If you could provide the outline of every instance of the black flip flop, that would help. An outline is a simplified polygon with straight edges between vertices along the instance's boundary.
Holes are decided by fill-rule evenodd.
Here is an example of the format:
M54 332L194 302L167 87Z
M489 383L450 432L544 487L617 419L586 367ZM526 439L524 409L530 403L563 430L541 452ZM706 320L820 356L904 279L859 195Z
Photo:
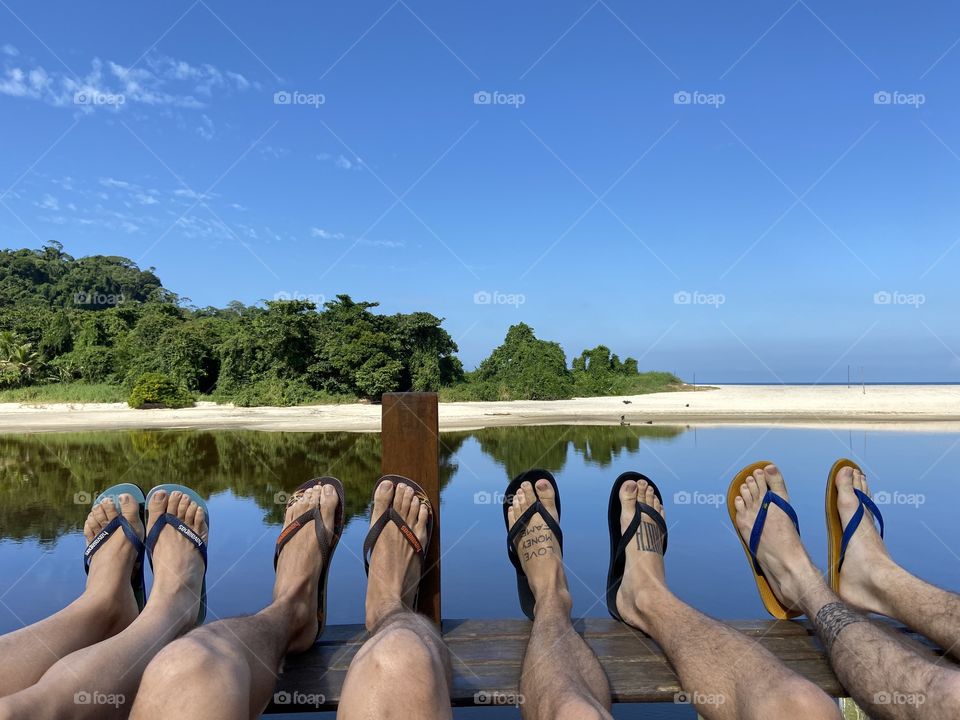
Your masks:
M530 520L534 515L539 513L547 526L557 539L562 556L563 546L563 534L558 521L561 513L560 496L556 480L551 473L543 469L531 469L515 477L507 487L502 505L505 525L508 531L507 538L508 557L516 569L518 593L522 610L530 620L534 619L535 600L526 575L522 568L521 561L515 545L517 538L525 531ZM517 491L523 483L529 481L533 487L536 500L517 520L511 529L508 512ZM541 502L536 491L536 481L545 478L553 487L555 494L555 503L557 511L557 521Z
M626 559L626 550L629 543L633 541L640 527L643 514L647 515L659 526L663 533L663 550L665 554L667 548L668 530L662 515L649 505L638 500L634 516L625 532L621 534L620 527L621 506L619 496L619 490L628 481L645 481L653 488L655 496L663 504L661 493L655 483L643 474L631 471L621 474L616 480L611 490L608 506L608 525L610 541L610 562L607 579L606 602L608 611L612 617L622 622L626 622L620 615L616 607L616 597L622 583Z
M377 490L384 481L391 481L395 488L397 484L403 483L414 489L416 497L428 508L427 533L426 543L421 544L414 531L394 508L392 503L384 513L372 524L364 541L363 547L365 572L369 577L369 565L373 550L383 531L389 522L396 524L401 534L421 559L421 577L426 565L426 553L431 541L434 524L434 509L426 493L420 485L406 477L398 475L384 475L375 483L371 498L372 504ZM414 607L416 607L420 588L414 601Z
M344 527L344 489L342 483L336 478L326 476L309 480L299 486L288 499L287 508L298 502L305 492L311 488L319 486L333 486L339 499L335 515L333 538L328 540L324 531L322 518L319 506L312 508L295 519L283 529L276 541L274 560L274 567L276 571L281 552L288 542L311 521L313 521L321 555L322 569L319 579L317 612L318 624L317 639L325 628L327 596L327 580L332 557L342 534Z

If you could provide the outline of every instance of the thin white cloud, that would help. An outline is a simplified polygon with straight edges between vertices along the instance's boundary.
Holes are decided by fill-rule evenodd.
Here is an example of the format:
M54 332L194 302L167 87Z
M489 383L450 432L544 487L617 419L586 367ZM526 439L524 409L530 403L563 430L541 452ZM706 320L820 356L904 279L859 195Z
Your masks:
M5 60L0 75L0 94L36 100L58 107L73 107L86 113L99 109L118 111L128 105L167 106L198 109L205 107L216 93L231 93L259 87L259 83L253 82L238 73L220 70L209 63L197 66L165 56L147 56L140 67L127 67L115 62L93 58L89 72L79 77L63 72L49 72L39 64L20 57L15 47L5 45L2 49Z
M310 230L311 237L315 237L323 239L337 240L342 239L345 237L342 233L333 233L320 227L312 227Z
M214 124L211 118L205 114L201 114L201 124L196 129L197 134L205 140L209 140L213 139L215 133L214 130Z
M0 46L0 50L3 54L8 56L13 57L19 56L19 50L14 46L8 43Z
M58 211L59 209L59 203L56 197L49 194L45 194L40 202L36 203L38 207L45 210Z
M351 159L341 154L335 156L329 153L323 152L317 154L315 158L323 162L330 162L336 167L343 170L362 170L364 165L363 161L359 158L355 158Z

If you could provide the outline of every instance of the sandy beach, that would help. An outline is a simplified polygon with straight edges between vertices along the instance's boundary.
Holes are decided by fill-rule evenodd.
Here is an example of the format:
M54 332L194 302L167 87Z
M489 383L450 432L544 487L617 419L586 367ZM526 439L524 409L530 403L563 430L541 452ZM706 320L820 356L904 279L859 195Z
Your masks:
M558 401L470 402L440 403L440 426L443 431L495 426L551 424L675 424L684 425L749 424L960 432L960 385L896 385L859 387L833 386L750 386L728 385L714 389L623 397L584 398ZM176 410L134 410L121 403L87 404L52 404L0 403L0 433L160 428L237 428L276 431L380 431L381 406L369 404L245 408L202 402L191 408Z

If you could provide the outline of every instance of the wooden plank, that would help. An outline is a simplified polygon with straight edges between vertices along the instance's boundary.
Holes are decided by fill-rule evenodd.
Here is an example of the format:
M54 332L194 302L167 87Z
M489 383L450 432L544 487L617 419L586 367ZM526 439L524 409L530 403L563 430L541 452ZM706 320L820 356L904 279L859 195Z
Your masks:
M451 651L453 670L451 701L456 706L475 705L479 694L497 693L507 699L517 694L523 656L532 624L524 619L477 619L473 620L445 620L442 624L443 637ZM589 618L574 621L574 625L596 654L610 681L613 701L623 703L652 702L674 702L681 688L675 672L657 645L647 636L611 619ZM329 626L317 645L306 653L289 657L277 687L282 699L300 698L306 702L271 705L267 712L307 712L317 710L309 701L323 695L322 709L334 709L339 701L341 687L351 660L367 637L363 625ZM824 656L822 647L808 623L800 621L737 621L731 625L779 658L789 668L807 678L833 697L841 697L845 694ZM932 649L931 643L891 622L890 629L908 639L921 641L924 649Z
M432 538L427 550L425 571L421 584L417 609L440 625L441 619L440 515L438 401L436 393L387 393L382 396L382 474L395 474L408 477L423 487L434 509L434 524Z

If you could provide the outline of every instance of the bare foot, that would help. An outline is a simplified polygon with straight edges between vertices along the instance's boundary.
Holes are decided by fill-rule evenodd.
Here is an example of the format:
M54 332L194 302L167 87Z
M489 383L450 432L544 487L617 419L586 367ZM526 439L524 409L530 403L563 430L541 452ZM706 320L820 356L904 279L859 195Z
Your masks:
M312 520L293 536L283 548L278 561L273 599L288 604L292 611L290 652L302 652L314 644L319 628L318 609L318 585L322 567L320 550ZM328 542L332 547L335 524L335 517L339 499L336 489L331 485L310 487L285 513L285 526L313 508L319 507L324 529Z
M194 543L170 525L165 525L160 533L153 552L154 585L148 603L148 608L158 603L175 606L182 618L183 629L193 626L197 620L204 569L203 560ZM149 533L157 519L165 512L174 515L205 542L209 536L204 511L187 496L177 490L169 493L161 489L150 497L148 508Z
M645 611L657 604L666 590L664 568L664 536L658 525L644 513L635 537L627 546L623 579L616 600L617 611L631 625L648 633ZM646 480L630 480L623 483L619 492L621 507L620 522L621 534L626 532L635 515L638 500L652 507L663 517L665 512L652 487Z
M559 542L538 512L530 518L525 530L517 537L516 546L521 564L538 606L544 600L556 600L566 607L568 614L572 606L572 600L567 587ZM523 482L515 494L512 505L508 508L508 521L511 529L525 511L539 499L554 520L559 521L555 500L555 490L548 480L540 478L536 482L536 494L530 481Z
M410 543L401 533L397 524L389 521L383 530L371 554L366 602L366 626L370 630L376 627L383 616L396 609L399 603L413 610L422 570L421 561ZM413 530L421 546L426 546L429 511L426 505L421 503L413 488L401 482L396 484L384 479L375 490L371 521L372 526L391 505Z
M865 507L863 518L847 547L840 577L840 595L842 599L857 608L870 612L889 614L889 610L881 600L884 572L896 569L876 528L873 515ZM866 476L859 470L848 466L842 468L835 479L838 492L837 506L843 528L847 527L858 507L859 501L853 490L857 489L870 496Z
M137 555L136 549L121 529L117 529L92 556L86 586L85 593L115 619L111 624L117 633L131 623L140 612L131 583L131 577ZM91 509L84 526L84 534L88 544L94 541L106 525L117 516L118 510L111 498L105 498ZM120 511L140 538L144 539L144 529L139 516L139 505L131 495L123 494L118 496Z
M812 563L790 518L778 507L771 504L757 551L758 561L775 595L788 609L802 612L799 601L812 582L822 582L821 577ZM757 469L741 488L740 497L735 498L737 530L748 543L765 494L769 489L784 499L789 500L783 477L776 466L768 465L762 469Z

